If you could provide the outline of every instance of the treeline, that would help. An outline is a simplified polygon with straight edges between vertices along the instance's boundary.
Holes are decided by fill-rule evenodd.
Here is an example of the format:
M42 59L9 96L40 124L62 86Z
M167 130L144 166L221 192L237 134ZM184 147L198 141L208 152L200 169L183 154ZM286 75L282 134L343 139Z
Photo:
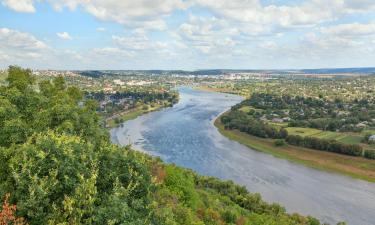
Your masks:
M325 103L323 99L316 99L309 97L298 96L280 95L280 96L272 94L262 93L253 93L251 97L243 102L242 104L244 105L248 105L253 106L256 108L267 110L265 109L287 109L291 107L291 106L306 107L324 107Z
M347 144L341 143L335 140L331 140L323 139L312 137L304 137L297 135L288 135L286 139L286 141L288 144L309 148L324 151L333 152L346 155L357 156L362 156L363 152L363 148L359 145L353 144Z
M252 118L247 116L245 112L239 111L231 111L221 117L221 121L224 125L226 129L237 129L241 131L241 132L245 132L254 136L264 138L268 138L279 139L286 138L288 134L284 128L279 130L261 121Z
M364 153L364 157L370 159L375 159L375 150L365 150Z
M121 91L117 91L116 93L110 94L104 93L103 91L86 93L86 96L91 99L94 99L98 101L103 101L107 97L112 100L119 100L125 98L131 98L135 100L141 100L145 103L156 102L154 101L161 100L166 100L172 103L176 103L178 100L178 93L174 91L146 90L125 90Z
M94 101L85 99L79 89L72 87L67 87L62 76L51 82L47 81L37 84L30 71L11 66L8 71L7 86L0 87L0 197L0 208L0 220L7 224L28 224L32 225L51 224L76 224L99 225L105 224L118 225L124 224L133 225L251 225L275 224L282 225L320 225L317 219L296 214L289 215L281 205L265 203L258 194L251 194L243 187L216 179L200 176L191 171L171 165L167 165L156 159L142 153L131 150L129 146L121 147L110 143L108 132L100 126L100 119L96 111L97 105Z

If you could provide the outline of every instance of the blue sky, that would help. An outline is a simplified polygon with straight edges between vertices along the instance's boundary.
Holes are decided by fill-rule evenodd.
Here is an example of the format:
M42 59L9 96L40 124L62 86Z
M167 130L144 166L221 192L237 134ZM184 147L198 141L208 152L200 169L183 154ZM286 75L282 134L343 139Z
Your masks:
M183 69L188 70L217 68L250 69L321 68L334 67L362 67L375 66L375 1L371 0L185 0L139 0L135 1L121 0L0 0L0 68L5 68L12 63L35 69Z

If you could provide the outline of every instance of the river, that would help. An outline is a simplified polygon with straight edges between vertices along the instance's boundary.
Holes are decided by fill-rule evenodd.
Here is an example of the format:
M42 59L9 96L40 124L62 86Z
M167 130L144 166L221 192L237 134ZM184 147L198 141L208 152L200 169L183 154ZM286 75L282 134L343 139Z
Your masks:
M160 157L166 162L173 163L183 167L190 168L203 175L215 176L219 178L232 180L238 184L245 185L250 192L259 192L266 201L279 203L285 207L289 213L296 212L305 215L311 215L318 218L322 221L334 224L340 221L345 221L350 225L375 225L375 184L309 168L250 149L221 135L213 124L214 119L221 113L242 100L239 96L195 90L185 87L179 89L180 95L180 102L173 107L141 116L133 120L125 122L122 126L111 130L112 142L123 145L132 144L135 149Z

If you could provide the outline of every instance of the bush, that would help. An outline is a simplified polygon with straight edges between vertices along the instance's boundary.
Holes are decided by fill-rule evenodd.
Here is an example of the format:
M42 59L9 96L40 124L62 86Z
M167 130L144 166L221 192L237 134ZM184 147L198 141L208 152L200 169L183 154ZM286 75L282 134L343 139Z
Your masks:
M278 147L283 146L286 144L285 140L283 139L277 139L274 141L274 145Z
M365 150L364 155L365 158L371 159L375 159L375 150Z
M196 208L199 197L195 189L194 177L193 176L182 169L171 165L166 167L167 177L166 175L165 183L166 187L173 193L174 193L178 200L182 202L183 204L192 208Z
M109 220L128 221L140 224L138 219L148 216L148 191L151 183L147 168L133 157L130 152L118 147L109 145L98 148L76 136L61 135L51 131L30 137L26 143L20 146L13 146L3 152L7 167L0 169L0 177L8 177L0 183L3 188L0 192L12 192L17 204L18 215L27 219L30 225L39 224L58 224L64 222L71 224L107 224ZM109 219L107 215L112 215Z

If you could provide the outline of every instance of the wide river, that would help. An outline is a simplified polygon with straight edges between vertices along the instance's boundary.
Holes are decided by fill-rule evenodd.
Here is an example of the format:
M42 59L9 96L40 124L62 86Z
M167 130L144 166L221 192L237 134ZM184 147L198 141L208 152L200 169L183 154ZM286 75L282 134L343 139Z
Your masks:
M289 162L248 148L221 135L213 124L214 119L233 105L241 101L241 97L232 95L194 90L189 88L180 88L180 102L173 107L141 116L133 120L125 122L122 126L111 130L111 137L113 142L123 145L132 144L135 149L146 152L152 155L159 156L168 163L174 163L180 166L190 168L203 175L208 175L231 180L247 187L250 192L259 192L267 202L276 202L286 207L288 212L295 212L316 217L325 222L335 224L339 221L346 221L350 225L375 225L375 184L335 174L320 171Z

